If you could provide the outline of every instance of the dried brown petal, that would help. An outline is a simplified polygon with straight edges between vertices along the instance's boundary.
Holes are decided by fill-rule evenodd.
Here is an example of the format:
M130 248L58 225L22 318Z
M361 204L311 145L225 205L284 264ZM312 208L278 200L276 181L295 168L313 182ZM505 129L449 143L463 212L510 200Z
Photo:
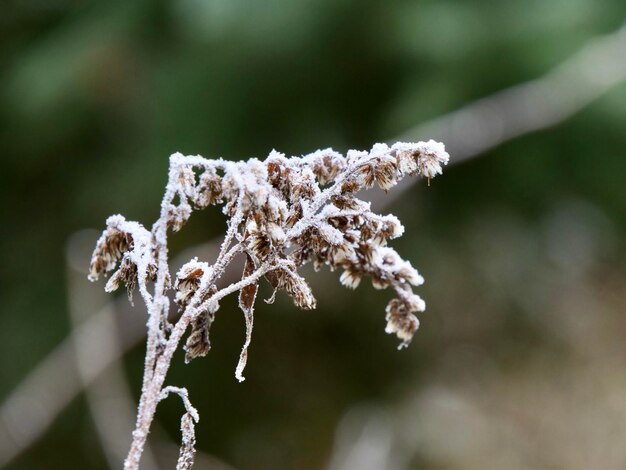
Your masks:
M416 175L418 171L417 159L419 154L414 151L396 151L396 164L400 172L404 175Z
M302 199L310 199L321 191L315 181L315 176L309 168L305 168L301 170L300 175L291 179L291 199L295 201Z
M124 253L132 249L133 245L133 239L131 234L123 232L110 226L105 232L103 237L101 237L97 244L91 259L89 279L93 281L97 280L100 274L105 274L115 268L117 261L121 259Z
M181 202L181 204L177 205L170 204L168 208L167 217L167 224L171 227L174 232L178 232L187 221L191 214L191 206L185 202Z
M376 181L380 188L386 191L392 187L396 184L396 176L397 170L395 164L395 162L389 159L381 159L374 171L374 177Z
M342 195L336 195L331 198L332 203L340 209L349 209L356 210L361 206L354 197L349 195L346 196Z
M196 260L192 260L181 268L177 275L177 278L174 286L176 290L175 301L181 310L186 308L186 307L200 285L201 279L204 273L204 269L198 264Z
M373 186L375 179L375 168L373 162L369 162L362 165L359 169L359 173L362 179L363 185L366 188L370 188Z
M214 314L207 311L202 313L195 319L192 322L191 332L184 347L185 353L185 362L188 363L196 357L204 357L210 351L209 330L214 318Z
M310 310L316 308L316 301L310 288L306 281L298 273L286 271L285 284L285 288L287 292L292 298L296 306L305 310Z
M291 175L291 170L287 165L287 160L284 155L277 152L272 152L267 160L267 168L268 182L285 198L289 198L291 191L290 187Z
M126 285L128 298L131 303L132 303L134 289L136 288L137 282L137 268L135 264L131 262L128 257L124 257L118 269L108 281L105 287L105 292L111 292L117 290L122 283Z
M362 275L358 271L351 269L347 269L340 275L340 282L345 286L352 289L356 289L360 283Z
M350 194L355 192L359 190L360 186L359 182L356 178L352 177L348 178L342 183L341 190L342 195Z
M401 347L408 345L419 326L419 321L416 316L410 312L413 311L413 307L400 299L392 299L389 303L386 309L386 315L387 325L385 331L390 334L395 334L402 342L400 346Z
M200 209L204 208L211 204L215 204L222 201L222 181L219 175L213 170L206 170L200 177L194 200L194 205Z
M297 221L301 219L303 215L302 207L300 203L298 203L300 202L296 203L292 206L289 214L286 221L286 226L289 228L293 227Z
M376 270L371 273L371 278L372 286L376 289L381 290L386 288L392 285L392 280L387 277L385 273L380 270Z
M313 171L321 185L325 185L333 181L338 174L345 168L345 159L338 153L328 149L329 150L321 151L315 155L313 166Z
M192 169L188 166L181 166L179 174L179 185L186 197L193 198L195 195L195 186L196 184L195 179L195 175Z
M271 250L271 243L269 237L265 234L259 231L250 234L248 240L248 246L250 250L259 260L263 260L267 258Z

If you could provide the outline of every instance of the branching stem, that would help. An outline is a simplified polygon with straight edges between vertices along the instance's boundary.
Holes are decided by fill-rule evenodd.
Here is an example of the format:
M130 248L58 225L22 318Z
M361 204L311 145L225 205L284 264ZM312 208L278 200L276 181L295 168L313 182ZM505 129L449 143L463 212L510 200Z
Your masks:
M146 353L142 389L133 439L125 464L127 470L138 470L141 457L159 401L171 393L178 393L187 409L181 421L182 445L177 469L188 470L193 463L195 439L194 421L198 421L198 414L191 404L185 389L164 385L171 362L187 330L192 329L185 343L185 362L206 355L210 348L209 329L222 298L237 292L246 323L246 339L234 375L242 382L253 325L253 310L260 279L265 276L275 290L285 290L298 308L315 309L316 299L298 269L308 262L343 269L340 282L355 289L364 275L370 276L375 288L393 287L398 296L386 308L387 332L396 334L404 346L409 343L419 323L414 313L424 309L425 303L412 292L410 285L420 285L423 280L409 262L403 260L386 241L400 236L404 230L398 219L391 215L382 216L372 213L369 204L357 198L356 193L375 184L386 191L407 175L420 175L430 179L439 174L449 158L442 143L430 142L377 144L368 152L350 151L346 157L328 148L305 156L288 158L274 150L264 162L254 158L244 162L209 160L196 156L172 155L160 216L149 232L139 222L128 221L120 215L111 216L92 256L89 278L94 281L101 275L116 270L104 287L109 293L125 283L130 297L137 286L148 310ZM224 204L223 212L228 216L227 230L217 258L212 266L195 258L181 267L174 281L168 267L168 230L179 231L194 210L211 204ZM246 261L241 281L218 288L218 281L236 257L245 251ZM168 321L170 302L168 294L173 288L180 316L172 326Z

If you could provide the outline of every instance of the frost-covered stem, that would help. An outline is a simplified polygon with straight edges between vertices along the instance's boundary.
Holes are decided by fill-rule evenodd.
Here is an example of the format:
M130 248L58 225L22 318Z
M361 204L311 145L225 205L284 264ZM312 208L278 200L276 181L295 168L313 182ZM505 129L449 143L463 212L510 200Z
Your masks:
M145 299L148 312L146 348L146 354L144 366L144 374L142 388L142 397L145 396L143 392L151 379L153 372L157 354L157 349L161 333L159 326L161 318L166 317L169 303L165 293L165 285L169 272L167 260L167 228L162 215L153 228L153 240L157 253L157 280L154 289L154 294L151 299ZM141 400L138 409L138 416L142 413L142 404Z
M243 219L244 214L242 208L243 193L240 193L237 203L236 211L232 219L230 219L227 232L223 241L216 261L213 267L213 278L211 282L213 282L221 276L225 269L235 256L243 251L243 245L240 243L235 244L232 248L228 249L232 242L238 234L238 229Z
M292 240L300 235L305 228L310 225L317 215L318 212L331 197L340 194L343 183L347 180L364 165L377 158L379 155L371 153L364 159L359 160L350 164L332 185L321 191L307 207L303 218L300 220L287 232L286 237L288 240Z
M161 206L160 216L153 226L152 231L152 239L153 247L156 252L157 272L157 278L154 288L154 295L150 298L144 294L144 298L148 311L146 350L142 391L138 407L136 425L130 450L124 465L124 469L137 469L158 401L158 395L154 395L157 384L160 393L164 378L155 377L157 365L158 347L165 339L164 333L161 329L161 324L166 325L169 307L169 300L166 294L166 285L170 277L168 262L167 233L168 210L177 193L176 189L177 167L175 163L176 159L174 155L170 160L170 166L168 180ZM178 333L182 336L189 322L182 317L175 325L184 329ZM175 328L166 344L169 345L174 335ZM179 336L176 345L181 340Z
M223 258L226 253L226 251L232 242L235 236L238 232L239 225L241 224L244 215L242 202L244 195L242 190L239 195L237 200L235 213L231 219L230 218L226 235L220 249L220 252L218 256L218 260Z
M214 282L222 276L228 266L238 254L240 254L245 249L241 243L237 243L227 252L222 256L216 260L215 264L212 266L213 272L210 282Z
M151 412L145 408L150 406L146 401L150 394L150 387L154 372L158 346L162 332L159 327L162 316L168 316L164 312L168 306L169 302L165 295L165 282L168 271L167 265L166 227L161 218L155 225L153 233L153 239L156 245L158 273L153 295L151 299L144 298L148 311L146 350L141 398L139 402L136 423L136 429L133 434L133 442L125 464L125 468L138 468L139 462L145 443L145 435L141 444L140 450L136 448L135 442L137 441L135 434L140 430L145 416Z
M170 276L168 264L167 231L168 210L177 193L176 179L178 166L174 164L177 159L173 156L170 160L168 179L161 205L160 216L153 226L152 231L152 243L156 252L157 270L157 278L154 289L154 295L152 299L145 299L149 317L147 325L148 332L144 373L144 388L151 377L155 366L159 336L163 333L159 327L161 320L166 321L169 308L169 301L166 295L166 283Z
M144 298L148 312L146 348L146 353L141 397L139 402L136 429L139 429L141 417L145 414L144 408L146 405L145 400L149 395L148 388L152 379L157 358L158 347L164 339L164 333L161 329L161 324L166 325L169 307L169 300L166 294L166 284L170 275L168 264L167 231L167 214L168 206L175 196L174 185L175 172L170 168L166 190L161 206L161 212L160 217L154 225L152 231L152 243L156 252L157 272L157 278L154 288L154 295L150 298L146 291Z
M282 261L274 265L264 265L260 267L251 274L238 282L230 285L220 290L204 302L200 303L195 310L201 311L205 309L209 303L216 302L229 295L240 290L245 287L256 282L267 273L274 270L284 269L293 264L292 262L286 261Z
M125 465L127 469L137 469L159 399L173 390L187 399L182 389L162 388L175 351L190 325L192 329L185 346L185 362L206 354L210 347L208 331L222 298L239 290L239 305L246 319L246 339L235 374L242 381L253 324L253 311L260 277L275 270L267 279L276 291L285 290L298 308L315 309L315 298L298 269L308 262L343 269L339 282L355 289L363 276L369 276L375 288L393 287L398 295L386 306L387 333L395 333L405 347L420 324L414 312L424 311L425 303L410 287L422 284L423 279L408 261L404 261L386 242L401 235L404 229L393 215L380 216L371 212L370 204L355 197L359 191L377 185L385 192L407 175L420 175L430 179L441 173L450 158L441 142L429 141L415 143L375 144L369 152L352 150L345 156L328 149L300 157L287 157L273 150L265 161L252 158L246 162L211 161L198 156L171 155L168 179L159 218L149 232L141 224L117 215L107 218L107 228L97 242L91 261L89 279L95 281L100 275L115 271L104 288L110 293L125 283L130 299L137 285L148 310L148 330L143 384L132 445ZM224 204L224 213L229 219L223 244L213 265L193 259L180 268L173 283L168 267L167 230L178 231L186 223L194 209L202 209L212 204ZM188 407L182 423L183 441L180 468L187 468L192 464L194 437L192 408ZM243 251L247 256L241 281L217 290L216 283L234 258ZM166 293L173 288L181 316L174 326L168 323L169 299ZM154 291L148 291L148 283L154 283Z
M279 263L275 265L263 265L250 275L238 282L221 289L204 302L201 301L204 292L201 288L195 294L192 302L176 323L166 343L163 351L157 360L152 374L146 385L142 390L142 395L140 401L140 408L130 450L124 465L125 470L135 470L139 469L139 463L156 409L158 403L164 391L163 386L173 356L190 322L211 303L216 302L228 295L256 282L269 271L283 267L287 263Z
M189 470L193 466L195 455L195 445L196 441L195 434L195 423L199 422L199 415L197 411L190 402L187 389L173 386L167 386L160 392L159 401L168 397L170 393L174 393L178 394L183 402L186 411L181 418L181 422L182 442L177 463L176 470Z
M183 387L168 386L163 388L159 397L159 401L166 399L170 393L174 393L180 396L181 399L186 410L194 419L197 423L199 420L199 416L197 411L190 402L189 397L188 390Z
M332 196L340 193L343 183L364 165L380 156L372 151L366 158L354 162L350 164L331 186L321 191L316 197L314 201L310 204L309 209L312 215L317 213L317 212Z
M125 470L137 470L153 418L158 404L165 379L174 353L192 318L186 311L177 322L166 344L165 349L158 359L152 376L147 385L142 391L141 401L142 405L137 421L136 428L133 432L133 438L130 450L124 465Z
M196 441L195 434L194 419L189 413L185 413L181 419L182 442L177 463L176 470L188 470L192 468L194 462Z

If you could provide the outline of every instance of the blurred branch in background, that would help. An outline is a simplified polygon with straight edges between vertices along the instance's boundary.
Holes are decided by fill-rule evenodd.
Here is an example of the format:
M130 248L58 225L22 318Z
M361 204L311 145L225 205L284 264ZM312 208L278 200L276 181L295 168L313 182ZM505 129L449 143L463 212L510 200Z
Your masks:
M110 367L117 363L126 350L141 339L143 325L142 316L129 314L129 308L117 300L107 304L79 325L75 325L70 335L60 344L16 387L3 404L0 413L2 424L0 428L0 464L4 465L36 441L50 425L56 417L77 395L83 388L91 385ZM127 328L124 335L116 337L117 348L111 348L107 341L112 335L116 335L117 325L123 323ZM79 366L89 360L89 366ZM78 352L85 355L79 359Z
M103 299L100 288L93 286L81 283L81 290L71 288L77 281L77 272L82 280L87 274L87 266L81 261L91 256L93 240L97 235L95 231L87 230L73 236L68 243L67 254L70 311L73 329L70 335L60 344L13 390L0 409L0 466L4 466L39 439L57 416L83 390L87 390L87 399L109 463L121 463L126 456L129 436L134 426L135 408L119 361L125 353L145 337L145 318L133 310L125 295L109 302L96 312L86 316L85 304L80 301L88 298L92 309L94 300ZM215 243L208 243L194 249L194 255L209 259L216 255L219 245ZM181 266L189 257L189 252L185 251L173 261L173 267ZM153 457L145 462L146 468L156 468ZM169 453L178 454L178 446L172 446ZM112 414L110 406L114 406L117 412ZM201 456L206 460L215 460L211 457Z
M424 139L433 139L443 141L451 157L451 163L456 164L477 156L503 143L526 134L551 127L569 118L613 88L626 81L626 23L621 28L611 34L593 39L578 52L540 78L514 86L472 103L458 110L412 128L390 141L410 141ZM400 197L403 189L408 189L413 181L407 180L400 182L401 187L388 194L384 203Z
M427 138L444 141L447 149L457 163L478 155L505 142L528 133L550 127L570 117L626 79L626 24L612 34L597 38L591 41L577 53L542 77L504 90L470 104L460 109L409 130L394 140L409 141Z
M445 142L454 164L469 159L516 137L555 125L570 117L614 87L626 81L626 26L617 31L592 41L576 54L542 77L497 93L432 121L419 125L400 136L397 140L437 139ZM38 440L58 415L84 388L92 385L102 374L107 373L127 351L141 340L145 333L144 316L131 312L124 297L106 305L74 328L70 335L45 358L9 395L0 408L0 466L5 465ZM174 264L189 259L189 252L203 259L212 259L216 251L214 242L194 247L179 256ZM110 338L112 328L120 334L116 348L111 348L111 343L103 343L103 338ZM378 207L392 203L402 187L377 202ZM77 349L89 346L89 351L81 349L81 360L77 356ZM102 413L92 407L95 420ZM336 468L344 468L341 462L335 462ZM119 444L110 443L110 448L115 449ZM404 190L411 186L406 179ZM83 364L89 357L89 365ZM344 450L348 456L352 451Z

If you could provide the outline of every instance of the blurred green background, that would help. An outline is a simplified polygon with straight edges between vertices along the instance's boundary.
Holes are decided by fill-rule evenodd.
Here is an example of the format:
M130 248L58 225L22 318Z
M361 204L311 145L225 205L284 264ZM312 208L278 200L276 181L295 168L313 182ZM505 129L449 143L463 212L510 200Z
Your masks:
M202 418L197 429L200 468L277 469L626 468L626 151L626 83L619 84L576 115L555 126L510 141L447 170L428 187L422 180L384 210L398 215L408 230L394 245L427 279L418 291L429 305L410 348L397 352L397 340L384 333L384 308L390 296L364 283L356 292L340 289L336 272L308 276L319 301L316 312L298 312L284 296L272 307L259 302L245 382L238 385L233 373L244 336L244 322L233 301L224 305L213 327L211 354L186 366L178 355L167 383L186 386ZM148 225L157 217L171 152L235 159L266 156L273 148L294 156L330 146L337 150L363 149L502 89L541 76L597 37L617 30L626 19L624 0L420 0L265 0L81 1L5 0L0 2L0 129L2 212L0 235L0 403L70 333L72 296L93 291L93 311L103 306L102 283L92 287L81 273L71 291L66 253L69 241L78 230L90 248L102 228L107 215L119 213ZM12 469L107 468L113 464L83 393L66 407L40 439L6 465ZM172 468L179 435L180 404L173 398L161 405L152 435L155 468ZM218 211L198 215L173 239L172 254L221 234L224 222ZM145 345L138 343L124 358L124 374L137 400ZM7 429L2 449L10 449L19 435ZM116 396L103 401L115 419ZM144 320L140 303L129 314Z

